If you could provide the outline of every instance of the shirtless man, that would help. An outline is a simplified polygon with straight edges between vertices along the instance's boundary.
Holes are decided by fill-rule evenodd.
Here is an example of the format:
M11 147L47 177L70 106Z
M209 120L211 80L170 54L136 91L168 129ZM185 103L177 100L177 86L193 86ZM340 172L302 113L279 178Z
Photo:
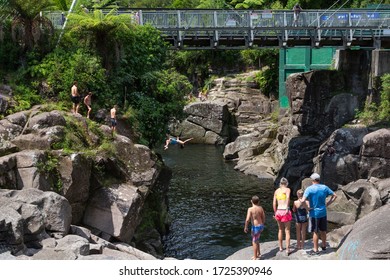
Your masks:
M84 99L84 103L87 107L87 118L90 118L90 113L92 108L91 107L91 102L92 92L89 92L87 96Z
M248 208L245 223L244 232L247 233L248 231L248 226L251 222L251 229L252 243L254 255L253 254L252 260L256 260L261 258L260 247L260 235L264 228L265 220L265 213L263 209L259 204L259 196L253 196L251 200L252 207Z
M78 81L74 81L73 84L73 86L71 88L71 99L73 104L72 111L74 113L78 113L79 108L80 104L80 96L78 91L77 82Z
M116 128L117 122L116 115L117 105L113 105L115 106L110 110L110 112L111 128L113 134L116 130Z

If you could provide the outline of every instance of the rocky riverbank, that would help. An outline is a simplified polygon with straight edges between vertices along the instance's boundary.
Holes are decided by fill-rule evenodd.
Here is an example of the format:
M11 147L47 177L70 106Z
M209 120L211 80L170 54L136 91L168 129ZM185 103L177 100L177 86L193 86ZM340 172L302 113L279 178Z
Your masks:
M122 253L130 254L129 258L150 258L134 248L140 244L156 257L162 258L162 247L159 234L154 242L151 236L138 231L152 232L157 229L164 230L165 224L155 225L148 220L149 227L139 227L148 210L144 208L152 197L152 191L164 195L171 172L165 168L158 156L145 146L132 143L130 138L117 134L112 136L110 128L106 125L100 125L81 116L54 110L42 105L29 110L6 116L0 123L0 246L2 255L37 259L73 259L93 255L89 258L125 258ZM161 221L165 219L164 197L160 197L158 213Z
M195 137L200 142L212 144L225 144L224 159L236 162L236 169L248 175L256 176L262 180L267 180L277 184L280 177L287 177L294 195L299 188L304 188L311 182L307 179L313 171L320 173L324 183L330 186L338 195L338 199L329 209L328 220L340 226L360 223L365 216L385 208L389 204L390 182L390 127L363 126L355 118L355 111L362 107L368 96L368 77L369 69L347 69L349 72L326 70L292 74L287 78L286 85L291 107L286 111L279 111L279 116L276 120L271 113L275 109L273 101L264 96L250 84L242 81L253 80L254 72L215 80L214 87L210 90L207 101L190 104L185 109L189 115L186 120L176 127L176 132L184 138ZM388 241L390 235L387 231L381 230L375 238ZM216 134L212 141L204 141L209 130ZM214 119L214 124L210 125L209 116L223 116ZM368 258L368 254L360 253L359 258ZM249 102L259 102L256 106L247 106ZM384 252L379 255L388 256L385 247ZM245 110L250 110L250 113L241 114ZM241 118L244 116L257 116L257 118L250 117ZM224 129L211 129L217 126ZM347 237L346 231L342 237Z

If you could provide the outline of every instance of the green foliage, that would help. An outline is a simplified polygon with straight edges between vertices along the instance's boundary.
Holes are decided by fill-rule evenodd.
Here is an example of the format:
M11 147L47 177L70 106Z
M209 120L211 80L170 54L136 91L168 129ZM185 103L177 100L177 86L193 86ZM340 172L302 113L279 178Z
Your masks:
M255 9L259 8L263 6L264 2L263 0L235 0L231 2L232 4L235 3L235 8L238 9Z
M0 66L0 70L7 71L7 72L16 70L19 65L20 65L20 61L19 57L20 57L22 53L22 49L19 45L15 44L12 40L11 33L11 22L0 22L0 62L1 60Z
M129 5L130 7L145 8L167 8L171 7L172 1L173 0L131 0L129 1Z
M119 59L119 50L121 46L119 38L121 38L121 34L127 34L132 24L132 20L129 14L125 14L117 15L117 10L113 9L105 15L102 10L95 10L87 13L83 11L77 14L73 13L68 16L70 30L69 35L75 38L78 38L83 47L95 49L102 59L103 65L109 71Z
M65 116L66 123L65 130L65 135L61 141L54 143L52 148L56 150L61 150L65 153L71 154L76 151L85 153L88 156L95 156L98 154L105 154L109 156L114 155L116 151L113 143L109 136L106 135L100 130L99 125L95 122L88 120L85 122L77 118L70 116Z
M257 73L256 76L256 81L259 85L259 86L262 91L262 93L268 96L277 92L277 88L278 84L277 81L278 77L278 73L274 69L270 68L265 68Z
M46 159L44 162L40 162L37 164L37 168L40 173L47 177L51 176L53 181L52 186L53 190L57 192L58 193L62 190L63 184L61 178L61 176L58 170L59 162L58 158L56 156L47 153L46 155Z
M243 61L246 65L262 67L263 65L266 66L271 66L276 65L278 64L278 60L279 50L275 49L259 49L257 50L245 50L241 51L241 54Z
M96 100L101 101L103 105L111 93L107 86L107 78L105 73L105 69L101 66L100 58L82 49L78 49L76 52L64 50L58 47L56 50L45 57L41 63L34 65L30 67L31 76L41 82L46 82L51 89L58 100L68 102L70 105L70 89L74 80L77 80L79 85L79 93L84 94L91 90L97 96Z
M168 48L166 44L161 37L160 32L150 26L135 26L137 27L131 30L121 39L124 45L124 55L121 60L119 67L125 72L130 73L130 75L140 77L148 73L157 71L163 68L166 57L166 53ZM139 90L141 89L137 88L135 89Z
M37 165L38 172L39 171L43 173L49 174L56 170L58 166L59 163L58 158L50 154L47 154L47 157L45 161L43 162L39 162Z
M14 91L14 99L16 104L9 109L8 113L10 114L21 111L29 109L34 105L40 104L42 100L37 91L30 88L30 87L24 85L16 86L16 87Z
M366 102L363 111L358 111L356 115L356 117L360 119L364 124L369 125L370 125L377 122L378 110L377 106L375 103L371 103L367 101Z
M3 16L11 16L12 26L11 30L13 39L15 37L15 43L19 44L25 51L31 50L34 47L39 46L44 47L44 44L47 44L47 40L42 40L43 35L52 35L53 31L53 27L50 20L49 20L44 16L40 16L40 12L47 10L54 7L54 4L52 0L9 0L5 2L0 11L0 18Z
M381 98L381 102L379 108L379 119L383 121L390 122L390 74L386 74L381 77L382 85Z
M364 108L361 112L357 112L357 118L361 119L364 124L370 125L378 123L384 123L388 125L390 122L390 74L386 74L381 77L382 84L381 89L382 87L381 93L379 106L373 102L366 101Z
M245 50L241 52L243 60L246 65L257 66L261 68L260 72L256 74L256 81L263 93L269 96L278 92L278 50L270 49L265 49L263 50Z
M202 9L219 9L226 8L226 2L223 0L202 0L198 1L200 2L197 8Z
M69 109L69 104L65 102L61 101L54 102L48 101L41 105L41 107L40 110L44 112L50 112L54 110L63 111L68 111Z
M149 76L150 80L145 83L145 88L151 89L146 94L138 93L133 93L130 99L130 104L131 108L126 115L134 119L133 124L139 133L141 142L151 147L154 147L162 142L165 136L168 122L172 117L176 117L180 118L185 101L184 96L191 92L192 87L185 76L179 74L175 71L171 69L157 72Z
M173 0L171 7L174 8L178 9L191 8L196 8L199 4L200 0Z
M69 10L68 9L68 1L66 0L53 0L54 3L57 8L63 11Z
M280 110L279 106L278 108L275 108L270 115L270 119L273 124L277 125L278 123L280 111Z

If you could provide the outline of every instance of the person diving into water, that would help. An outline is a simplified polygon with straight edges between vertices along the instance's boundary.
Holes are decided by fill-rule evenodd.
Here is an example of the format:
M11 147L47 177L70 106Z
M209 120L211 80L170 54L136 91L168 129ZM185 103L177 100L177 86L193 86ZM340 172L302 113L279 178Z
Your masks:
M167 150L170 143L171 144L179 144L181 148L184 148L184 144L189 141L193 139L194 138L190 138L185 140L184 141L179 139L179 137L174 137L167 135L167 138L165 143L164 150Z

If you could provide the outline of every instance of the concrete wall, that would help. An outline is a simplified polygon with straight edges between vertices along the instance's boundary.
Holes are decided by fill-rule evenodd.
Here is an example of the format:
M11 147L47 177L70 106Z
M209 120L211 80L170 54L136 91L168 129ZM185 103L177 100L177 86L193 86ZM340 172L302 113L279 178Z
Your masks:
M390 50L373 50L372 53L372 67L371 69L373 77L376 77L381 76L387 73L390 73Z

